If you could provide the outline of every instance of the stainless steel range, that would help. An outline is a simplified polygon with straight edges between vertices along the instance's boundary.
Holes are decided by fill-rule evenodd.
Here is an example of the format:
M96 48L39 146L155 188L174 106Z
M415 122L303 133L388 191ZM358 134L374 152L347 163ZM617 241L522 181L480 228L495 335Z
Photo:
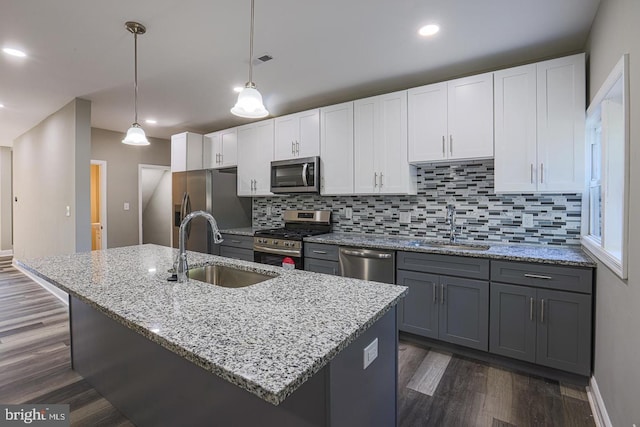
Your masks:
M287 257L292 259L296 269L304 269L304 252L303 241L304 237L328 233L331 231L330 216L331 212L322 210L315 211L299 210L285 210L283 217L285 223L284 227L257 231L254 235L254 261L260 263L281 266Z

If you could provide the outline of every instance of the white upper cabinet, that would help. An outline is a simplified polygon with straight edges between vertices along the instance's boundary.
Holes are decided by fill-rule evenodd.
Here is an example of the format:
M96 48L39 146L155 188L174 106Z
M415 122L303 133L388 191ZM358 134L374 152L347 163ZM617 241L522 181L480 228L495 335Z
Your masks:
M321 152L320 156L321 166L321 194L326 195L353 194L354 190L354 130L353 101L341 104L320 108L321 122Z
M204 168L228 168L237 166L237 127L225 130L211 133L204 136L203 158L203 164Z
M354 194L416 194L416 171L415 167L410 166L407 160L407 91L403 91L354 101Z
M320 153L320 109L316 109L275 118L275 143L274 150L275 160L283 160L295 158L318 156Z
M237 128L237 141L238 151L237 174L238 196L268 196L273 194L270 190L270 182L271 164L274 154L274 119L267 120L242 126Z
M188 132L185 132L171 136L171 168L172 172L178 172L192 170L198 170L203 169L203 135Z
M493 72L415 88L408 90L409 137L408 156L410 163L419 163L484 158L493 157Z
M584 116L585 94L585 71L584 54L570 56L495 72L495 189L496 193L513 192L582 192L584 185Z

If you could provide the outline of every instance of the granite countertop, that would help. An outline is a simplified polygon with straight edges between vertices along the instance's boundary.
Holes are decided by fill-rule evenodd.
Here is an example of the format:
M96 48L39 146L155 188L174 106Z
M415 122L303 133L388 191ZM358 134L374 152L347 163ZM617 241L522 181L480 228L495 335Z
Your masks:
M305 242L321 243L368 248L419 252L462 256L517 261L584 267L596 267L596 263L579 247L520 244L506 244L490 242L469 242L461 241L457 243L475 246L488 245L488 250L482 250L424 246L420 244L431 242L443 242L425 238L392 236L381 236L350 233L330 233L306 238Z
M193 280L183 284L166 281L178 250L156 245L141 245L68 255L17 261L18 265L44 279L129 328L201 367L275 405L281 402L396 304L406 293L406 287L364 281L276 267L192 252L188 253L190 267L206 264L217 264L274 275L272 279L244 288L225 288Z
M258 228L248 227L243 227L241 228L236 228L220 230L221 233L236 235L249 236L253 236L255 232L262 230Z

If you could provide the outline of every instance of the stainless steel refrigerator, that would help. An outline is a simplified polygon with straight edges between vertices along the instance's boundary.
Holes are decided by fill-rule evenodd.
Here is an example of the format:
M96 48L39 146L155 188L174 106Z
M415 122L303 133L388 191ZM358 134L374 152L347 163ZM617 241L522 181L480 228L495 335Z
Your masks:
M237 174L230 172L221 172L217 170L196 170L198 171L176 172L172 173L173 227L173 247L178 247L179 241L179 227L183 218L192 211L203 210L213 215L220 229L224 229L251 226L251 198L243 198L237 197ZM192 220L188 229L186 245L188 250L206 253L212 253L211 227L205 219L200 217Z

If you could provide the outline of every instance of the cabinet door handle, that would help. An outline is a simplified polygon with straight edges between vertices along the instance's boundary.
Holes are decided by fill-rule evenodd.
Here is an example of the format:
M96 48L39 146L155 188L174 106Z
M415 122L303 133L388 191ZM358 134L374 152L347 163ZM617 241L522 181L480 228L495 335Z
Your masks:
M374 172L374 187L377 187L378 185L377 176L377 172Z
M441 284L441 294L440 298L441 300L441 304L444 304L444 284Z
M449 150L451 156L453 153L453 139L451 134L450 136L450 139Z
M383 185L383 174L381 171L380 176L380 189Z
M327 254L327 251L317 250L312 250L313 253L320 254Z
M223 164L223 153L220 153L220 164Z
M291 141L291 153L293 156L294 152L294 143L295 142Z
M550 280L553 278L550 276L541 275L535 274L526 273L525 272L524 277L538 279Z
M540 182L541 184L544 183L544 165L542 162L540 165Z
M442 156L445 157L446 157L445 139L445 138L444 134L442 137Z
M541 299L541 323L544 323L544 312L545 300L543 299Z
M299 149L300 145L298 141L296 141L296 154L299 155Z
M433 303L436 304L437 302L437 285L434 283L432 290L433 290Z
M533 178L533 163L531 163L530 166L530 183L532 184L534 183Z
M530 321L533 321L534 302L534 298L532 296L530 299Z

